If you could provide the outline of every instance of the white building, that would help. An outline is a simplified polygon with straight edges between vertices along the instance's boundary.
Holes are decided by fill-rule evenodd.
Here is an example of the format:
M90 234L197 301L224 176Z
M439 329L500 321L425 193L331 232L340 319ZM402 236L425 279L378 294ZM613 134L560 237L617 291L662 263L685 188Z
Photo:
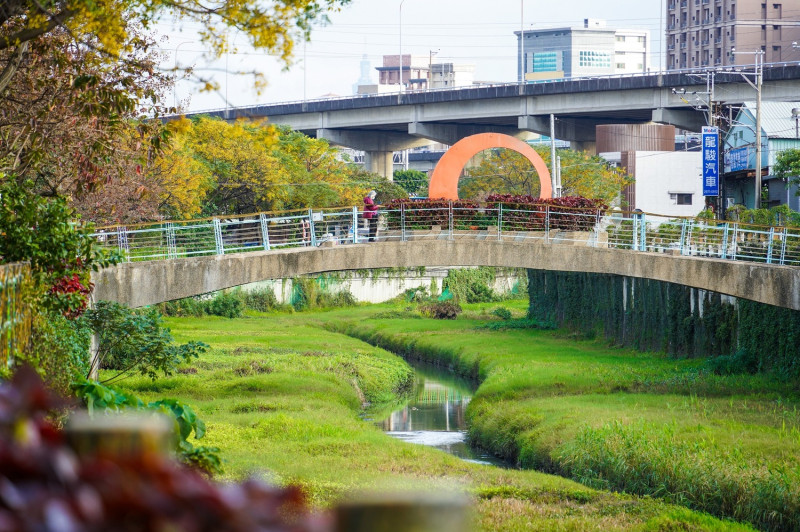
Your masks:
M636 151L634 152L609 152L598 154L610 162L626 167L635 181L626 192L626 197L629 203L628 209L639 209L645 212L670 216L695 216L705 208L705 199L702 193L702 156L700 151Z
M579 28L565 27L514 32L518 39L517 50L518 79L534 81L575 77L647 72L650 67L650 31L631 29L608 29L604 20L584 19L584 26ZM523 41L522 51L518 43L521 37Z

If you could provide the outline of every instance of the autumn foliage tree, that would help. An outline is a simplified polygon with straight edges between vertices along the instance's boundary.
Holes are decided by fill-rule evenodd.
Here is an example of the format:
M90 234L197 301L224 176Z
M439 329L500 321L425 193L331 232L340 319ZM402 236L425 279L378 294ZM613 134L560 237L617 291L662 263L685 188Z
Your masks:
M202 212L209 215L244 213L359 204L366 192L383 181L382 177L367 172L343 160L337 150L321 139L315 139L287 128L277 128L264 123L241 121L232 124L218 119L202 117L194 120L183 119L170 123L172 146L157 159L149 170L152 181L160 183L164 212L179 217L193 216Z
M538 196L540 192L539 176L531 164L524 156L512 150L500 149L484 153L478 165L468 170L468 175L462 178L460 185L460 197L481 200L490 194L530 195ZM571 150L561 150L556 153L561 159L563 196L579 196L601 200L607 204L612 204L619 196L623 188L633 181L630 177L618 169L610 167L602 158ZM535 146L536 151L551 168L549 147Z

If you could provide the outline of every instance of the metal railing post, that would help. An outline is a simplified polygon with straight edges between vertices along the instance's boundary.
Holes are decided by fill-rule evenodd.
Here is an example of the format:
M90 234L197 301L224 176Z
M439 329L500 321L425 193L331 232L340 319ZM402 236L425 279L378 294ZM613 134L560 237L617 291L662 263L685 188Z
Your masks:
M503 213L503 205L502 203L498 203L498 223L497 227L498 231L498 241L502 241L502 235Z
M175 233L174 224L169 221L166 225L167 253L168 258L177 258L177 254L175 237Z
M452 240L454 239L453 230L453 225L454 227L453 220L453 212L454 214L452 201L448 201L449 211L449 217L448 215L449 221L449 231L448 240Z
M217 255L224 255L224 244L222 236L221 224L219 218L213 218L213 227L215 239L216 248L215 250Z
M770 227L769 231L768 240L767 258L766 260L767 264L772 264L773 241L774 237L774 227Z
M358 243L358 209L355 205L352 209L352 217L353 239L353 243L356 244Z
M685 248L686 243L687 223L688 219L683 219L681 226L680 249L680 255L686 255Z
M261 231L262 241L264 250L270 251L268 221L266 216L263 212L259 216Z
M406 211L405 204L401 203L400 207L400 211L401 217L400 215L401 231L401 242L407 242L406 225Z
M727 253L729 233L729 224L727 221L724 225L723 238L722 248L720 254L720 258L724 260L727 259Z
M736 260L738 252L738 223L734 223L733 227L732 248L732 260Z
M308 221L309 225L310 237L310 243L312 247L317 247L316 238L315 226L313 216L313 209L309 209L308 216L309 220Z
M785 265L785 259L786 251L788 236L788 227L784 227L782 234L782 240L779 265Z
M130 262L130 252L128 236L127 228L124 226L119 226L117 234L118 249L120 253L125 259L126 262Z
M640 251L647 251L646 228L646 216L643 212L640 216Z
M639 250L639 216L637 213L633 213L632 238L632 250Z
M549 243L550 239L549 240L550 222L550 208L549 204L545 206L545 242Z

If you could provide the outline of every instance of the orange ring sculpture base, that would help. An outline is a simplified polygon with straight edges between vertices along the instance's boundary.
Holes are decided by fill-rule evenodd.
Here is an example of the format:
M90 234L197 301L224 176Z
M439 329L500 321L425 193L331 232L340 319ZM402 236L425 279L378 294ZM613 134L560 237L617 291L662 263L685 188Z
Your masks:
M470 159L482 151L495 148L504 148L514 150L527 158L532 164L538 174L540 182L540 198L545 199L552 198L552 187L550 173L544 161L534 149L526 143L508 135L496 133L484 133L466 137L455 144L444 154L435 168L430 180L428 197L434 199L441 199L458 200L458 181L463 170Z

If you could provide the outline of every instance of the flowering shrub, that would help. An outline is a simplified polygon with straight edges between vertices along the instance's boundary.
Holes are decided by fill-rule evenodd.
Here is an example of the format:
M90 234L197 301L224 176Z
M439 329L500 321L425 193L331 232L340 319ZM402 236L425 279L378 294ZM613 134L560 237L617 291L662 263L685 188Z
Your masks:
M450 222L450 213L452 209L453 228L457 230L476 230L499 225L499 209L502 204L502 231L545 231L548 227L546 219L549 212L549 229L558 229L568 231L587 231L593 229L598 215L608 207L602 201L574 196L549 199L543 199L527 195L496 194L489 196L486 205L469 200L427 199L423 200L399 199L391 201L386 205L388 209L389 227L400 227L401 218L405 219L406 229L428 229L432 226L438 225L448 229Z

